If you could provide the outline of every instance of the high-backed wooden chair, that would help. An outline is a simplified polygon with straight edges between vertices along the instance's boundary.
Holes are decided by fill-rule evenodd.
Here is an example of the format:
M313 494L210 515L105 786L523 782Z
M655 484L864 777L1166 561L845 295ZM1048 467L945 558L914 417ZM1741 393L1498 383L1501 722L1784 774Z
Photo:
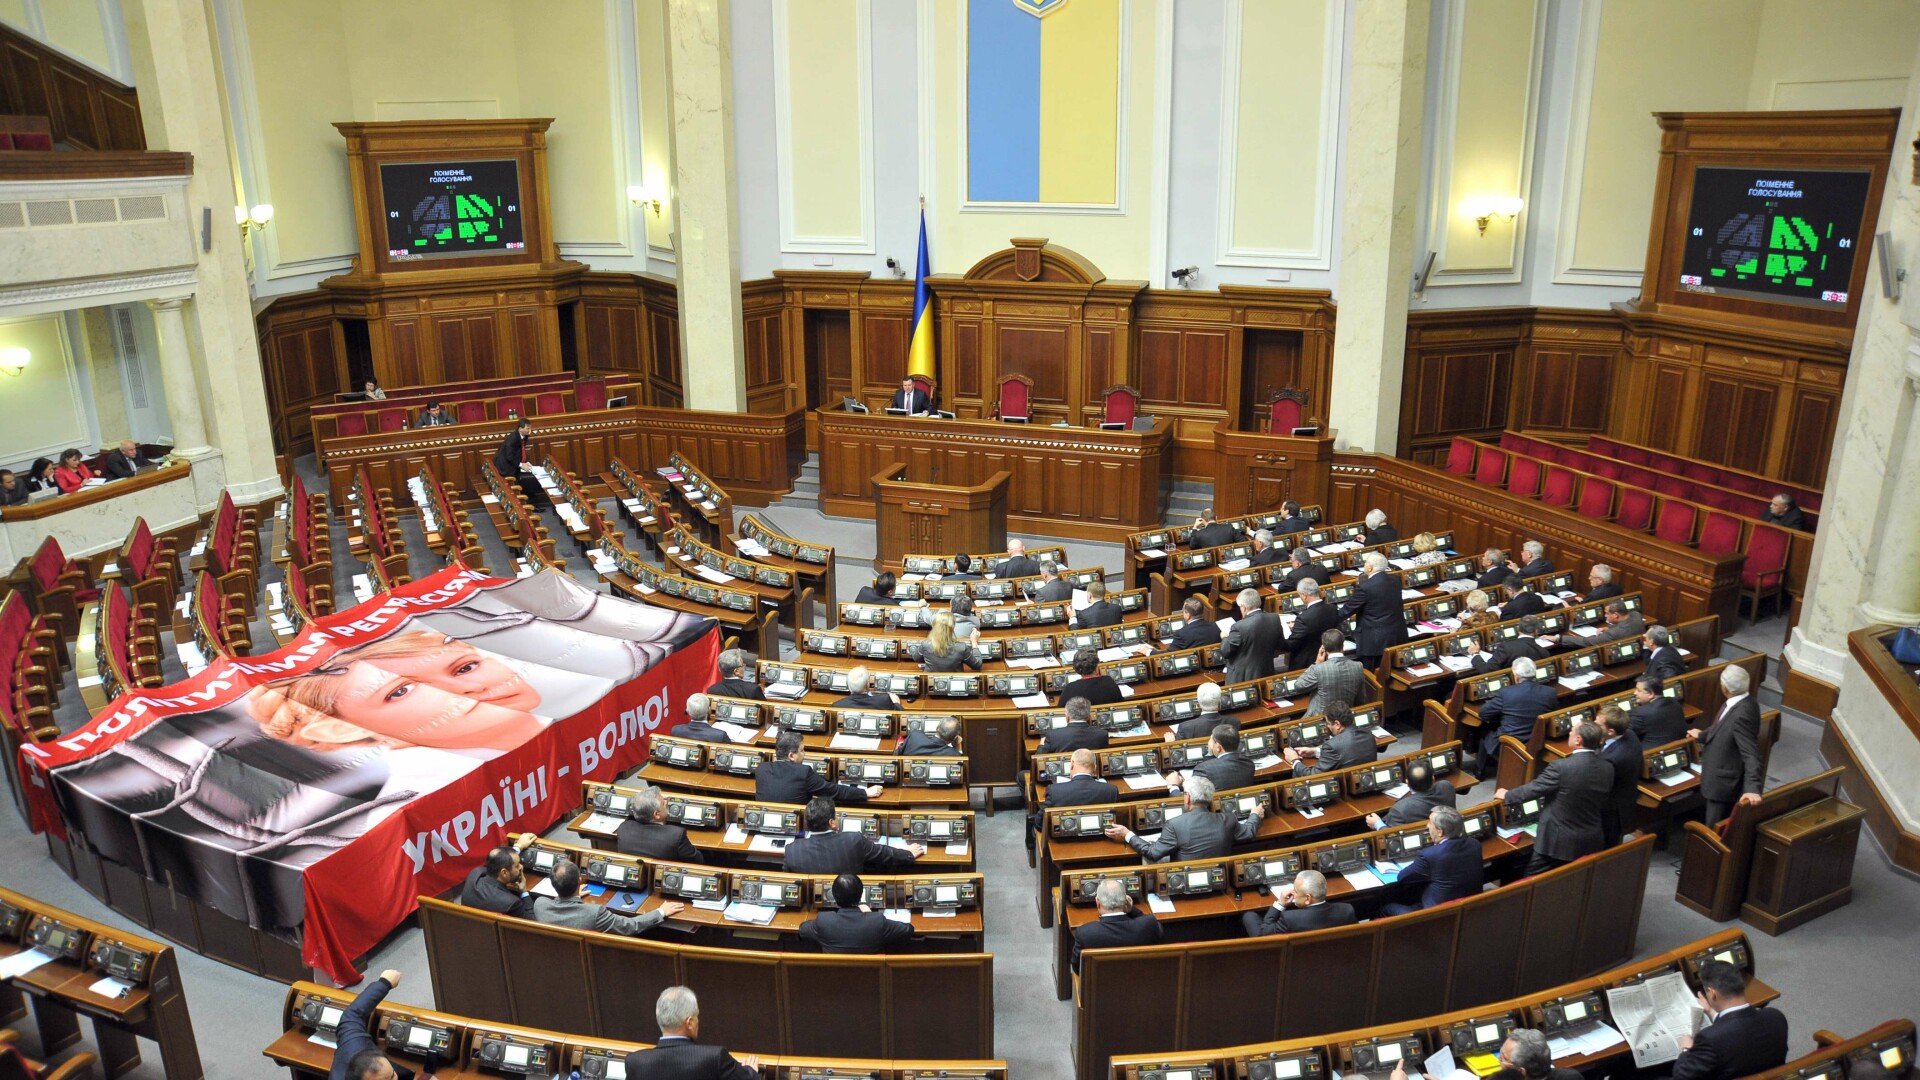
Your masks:
M1139 392L1131 386L1122 384L1109 387L1103 393L1103 427L1130 428L1138 414Z
M1268 432L1272 434L1287 434L1303 424L1308 395L1305 390L1289 387L1282 387L1274 391L1268 401Z
M1027 376L1019 374L1008 374L1001 377L998 388L998 395L995 411L996 417L1005 422L1029 422L1031 414L1032 380Z

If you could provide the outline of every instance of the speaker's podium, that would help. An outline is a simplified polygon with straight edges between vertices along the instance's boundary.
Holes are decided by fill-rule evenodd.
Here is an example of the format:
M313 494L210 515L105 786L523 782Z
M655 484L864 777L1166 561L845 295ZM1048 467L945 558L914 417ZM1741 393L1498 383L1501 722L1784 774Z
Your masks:
M1239 431L1230 419L1214 427L1215 467L1214 511L1223 518L1275 510L1289 498L1303 505L1324 504L1330 495L1330 468L1336 431L1326 428L1298 428L1283 432Z
M877 519L876 570L901 570L906 554L992 553L1006 550L1007 524L1007 496L1011 473L1005 469L994 473L976 486L944 485L931 482L931 477L914 475L927 467L894 463L872 476Z

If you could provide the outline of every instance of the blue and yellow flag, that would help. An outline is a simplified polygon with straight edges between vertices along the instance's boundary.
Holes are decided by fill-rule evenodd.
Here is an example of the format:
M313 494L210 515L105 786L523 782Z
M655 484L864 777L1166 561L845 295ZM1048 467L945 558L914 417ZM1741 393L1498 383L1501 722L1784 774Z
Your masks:
M915 295L912 333L906 373L911 376L923 376L931 381L935 375L935 360L932 295L927 280L930 270L930 263L924 209L920 213L919 238L915 277Z

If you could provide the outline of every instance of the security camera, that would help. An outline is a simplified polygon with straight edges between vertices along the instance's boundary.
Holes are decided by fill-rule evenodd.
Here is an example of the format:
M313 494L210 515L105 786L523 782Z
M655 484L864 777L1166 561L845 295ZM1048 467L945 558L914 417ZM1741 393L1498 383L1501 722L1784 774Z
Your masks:
M889 257L885 261L886 268L891 271L896 278L903 278L906 274L895 258Z
M1184 287L1191 288L1196 283L1199 273L1199 269L1196 265L1172 270L1170 275Z

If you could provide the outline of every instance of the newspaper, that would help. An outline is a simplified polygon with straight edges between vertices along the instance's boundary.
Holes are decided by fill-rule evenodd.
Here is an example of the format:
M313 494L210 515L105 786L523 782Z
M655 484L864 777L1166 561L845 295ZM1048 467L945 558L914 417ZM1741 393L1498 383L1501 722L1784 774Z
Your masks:
M1643 1068L1676 1060L1681 1052L1679 1040L1682 1036L1691 1036L1698 1026L1701 1015L1682 975L1676 971L1637 984L1607 990L1609 1010L1618 1028L1631 1046L1636 1068Z

